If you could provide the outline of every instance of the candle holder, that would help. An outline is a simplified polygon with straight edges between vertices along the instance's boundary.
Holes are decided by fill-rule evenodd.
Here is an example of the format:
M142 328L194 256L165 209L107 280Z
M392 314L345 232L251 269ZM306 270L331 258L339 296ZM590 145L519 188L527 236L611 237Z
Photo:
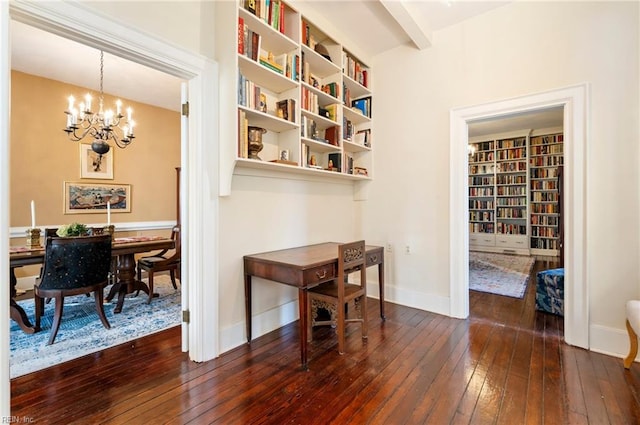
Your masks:
M114 239L115 227L114 225L107 225L105 226L104 227L104 233L107 233L111 235L112 240Z
M40 242L41 229L37 228L30 228L26 230L26 247L31 249L36 248L41 248L42 246Z

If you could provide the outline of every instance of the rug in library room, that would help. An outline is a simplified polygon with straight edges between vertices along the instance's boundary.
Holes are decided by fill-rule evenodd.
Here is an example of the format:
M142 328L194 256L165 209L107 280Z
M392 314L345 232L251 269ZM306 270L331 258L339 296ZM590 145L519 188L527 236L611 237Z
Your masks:
M50 333L55 301L45 305L45 313L41 320L41 331L30 335L24 333L14 321L10 320L10 377L14 378L139 338L181 324L181 302L180 285L175 291L168 276L161 275L154 279L154 292L160 295L147 305L147 295L142 291L136 298L135 293L127 296L121 313L117 314L112 313L118 298L104 304L105 314L111 326L110 330L104 328L95 310L94 297L82 295L65 298L63 314L58 333L52 345L46 346ZM25 310L31 322L35 322L33 298L17 301Z
M526 290L531 270L535 261L534 257L480 252L471 251L469 254L469 289L489 293L517 298L522 298Z

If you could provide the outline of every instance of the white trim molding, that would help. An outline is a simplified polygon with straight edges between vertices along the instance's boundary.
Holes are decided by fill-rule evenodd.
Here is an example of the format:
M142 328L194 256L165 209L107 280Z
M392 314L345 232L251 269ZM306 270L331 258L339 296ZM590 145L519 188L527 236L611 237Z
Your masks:
M564 332L565 341L569 344L589 349L589 278L586 267L587 261L586 214L587 164L589 87L587 83L520 97L467 107L455 108L450 111L450 268L451 317L466 318L469 314L469 284L468 261L469 256L468 205L467 151L468 139L468 123L480 119L500 118L513 114L562 106L564 110L565 183L564 204L565 301Z

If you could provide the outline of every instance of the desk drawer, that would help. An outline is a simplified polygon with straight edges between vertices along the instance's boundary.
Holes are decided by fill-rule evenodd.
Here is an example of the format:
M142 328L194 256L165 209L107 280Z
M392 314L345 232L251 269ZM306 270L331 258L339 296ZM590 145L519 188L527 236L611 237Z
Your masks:
M304 272L304 283L307 285L311 285L328 281L335 279L337 274L335 264L329 264L325 265L306 270Z
M374 265L383 263L384 259L382 250L380 250L380 252L371 253L367 253L366 256L366 267L369 267Z

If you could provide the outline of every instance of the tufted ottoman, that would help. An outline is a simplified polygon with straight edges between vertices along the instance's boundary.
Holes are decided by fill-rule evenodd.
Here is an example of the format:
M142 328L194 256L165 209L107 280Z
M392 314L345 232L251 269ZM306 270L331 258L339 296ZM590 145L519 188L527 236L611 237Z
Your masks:
M556 268L558 269L545 270L537 273L536 298L536 310L542 311L558 315L563 317L564 311L564 268Z

